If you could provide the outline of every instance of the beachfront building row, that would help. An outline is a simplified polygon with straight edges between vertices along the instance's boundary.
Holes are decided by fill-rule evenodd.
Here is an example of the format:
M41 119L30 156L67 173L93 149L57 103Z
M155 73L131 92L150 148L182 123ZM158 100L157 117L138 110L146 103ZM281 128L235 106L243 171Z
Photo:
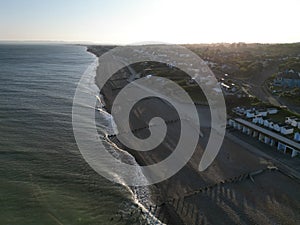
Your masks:
M294 140L298 142L299 141L300 123L300 118L294 117L296 116L287 117L281 122L275 121L270 118L266 117L269 115L271 118L271 115L275 114L279 111L278 110L277 108L271 108L261 109L249 108L237 107L232 111L236 114L247 120L252 122L252 123L279 133L285 136L287 136L291 139L293 138Z
M267 118L265 119L261 117L255 117L252 119L252 123L260 125L285 135L293 134L294 130L295 129L291 126L287 124L283 123L278 123L272 120Z
M297 129L299 130L300 128L300 122L298 118L287 117L285 121L285 123L279 123L272 120L273 119L259 117L255 117L252 119L252 123L262 126L280 133L284 135L294 135L294 140L299 141L300 141L298 136L299 132L299 131L297 133Z
M262 108L258 109L253 107L254 108L252 108L237 107L233 109L233 112L241 116L245 116L247 118L261 117L265 117L269 115L273 115L278 113L278 109L276 108Z
M229 119L228 121L228 125L252 137L257 139L262 142L271 146L273 146L279 151L289 155L293 157L300 155L300 143L290 139L280 134L260 126L248 121L241 118L236 118L234 119ZM296 132L295 136L298 135L297 137L300 141L300 134Z

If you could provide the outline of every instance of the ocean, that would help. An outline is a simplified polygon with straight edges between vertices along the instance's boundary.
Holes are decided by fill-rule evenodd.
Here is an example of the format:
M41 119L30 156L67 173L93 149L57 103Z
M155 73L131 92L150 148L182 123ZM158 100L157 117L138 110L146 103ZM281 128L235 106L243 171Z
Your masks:
M0 51L0 208L0 225L27 225L68 224L72 225L81 224L151 224L151 221L145 221L141 215L135 215L138 203L146 200L149 193L144 190L133 190L126 186L113 183L94 172L81 156L74 138L72 126L72 108L73 98L79 79L87 70L91 75L91 87L86 89L91 96L99 97L99 92L93 83L97 59L94 55L87 52L85 46L67 45L0 44ZM95 113L99 113L100 119L97 123L100 135L105 135L110 128L111 118L105 111L95 109Z

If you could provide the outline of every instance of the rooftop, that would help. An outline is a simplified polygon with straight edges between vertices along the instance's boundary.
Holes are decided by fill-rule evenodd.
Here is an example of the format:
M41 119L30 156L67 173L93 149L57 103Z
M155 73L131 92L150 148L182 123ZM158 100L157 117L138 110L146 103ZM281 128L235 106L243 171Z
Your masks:
M300 74L297 72L283 72L285 73L280 73L278 74L278 78L293 79L300 79Z
M261 132L282 142L289 145L289 146L293 147L298 150L300 150L300 143L296 143L296 142L292 140L282 136L274 132L264 128L256 125L250 122L240 118L236 118L235 121L239 122L239 123L244 125Z

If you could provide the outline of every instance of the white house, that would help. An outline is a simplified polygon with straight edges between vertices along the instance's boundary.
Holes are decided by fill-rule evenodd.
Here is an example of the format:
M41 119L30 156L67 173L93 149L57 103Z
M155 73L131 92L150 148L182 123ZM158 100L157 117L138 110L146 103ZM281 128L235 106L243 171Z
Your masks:
M257 117L259 118L258 121L259 124L262 125L264 124L264 119L261 117Z
M275 123L273 121L269 121L269 127L270 129L274 129L274 125Z
M270 122L273 122L269 119L265 119L263 123L263 124L265 127L269 127Z
M252 120L252 123L256 124L258 121L258 117L254 117Z
M261 118L262 117L258 117L256 116L252 119L252 123L257 124Z
M245 109L242 107L237 107L233 109L233 113L234 112L239 115L241 115L239 116L245 115Z
M281 128L285 126L285 124L280 123L276 123L273 125L273 129L278 132L281 132Z
M253 111L247 111L246 114L247 119L248 118L252 118L255 117L255 112Z
M296 127L300 129L300 119L296 117L292 116L294 117L286 117L285 122L285 123L289 124L294 127Z
M270 124L272 124L272 129L273 127L273 121L270 119L265 119L264 122L264 126L266 127L270 127Z
M244 114L246 115L247 112L255 112L255 108L250 108L248 109L244 109Z
M300 133L298 132L297 131L294 135L294 140L300 142Z
M266 117L268 113L269 112L265 109L258 109L257 111L256 109L256 114L259 116Z
M300 122L300 119L299 118L295 118L297 119L292 120L291 125L294 127L298 127Z
M289 124L294 127L297 127L298 126L298 122L300 122L298 118L294 117L292 117L288 119L288 124Z
M294 116L292 117L286 117L285 119L285 123L289 124L293 124L291 123L297 118Z
M294 132L294 128L290 126L286 125L287 126L283 126L280 131L280 132L285 135L292 134Z
M278 113L278 109L276 108L267 108L268 115L269 114L273 115L271 114L277 114Z

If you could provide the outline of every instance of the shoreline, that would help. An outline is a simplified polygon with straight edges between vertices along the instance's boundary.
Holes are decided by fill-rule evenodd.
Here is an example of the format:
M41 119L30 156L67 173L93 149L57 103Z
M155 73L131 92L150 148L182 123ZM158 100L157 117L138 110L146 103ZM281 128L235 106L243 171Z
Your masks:
M292 205L300 205L293 200L300 199L300 195L292 191L285 193L285 189L300 183L294 184L294 181L286 177L279 172L274 170L270 170L274 165L272 161L263 158L244 149L242 145L232 142L229 138L225 137L222 147L217 157L213 163L207 170L200 173L198 170L198 164L204 150L210 131L210 126L205 124L200 126L204 134L204 137L199 139L198 145L192 158L177 174L165 181L151 186L157 192L153 194L152 199L155 204L160 204L164 202L165 216L174 219L166 224L205 224L209 223L220 224L239 224L243 222L248 224L254 221L260 224L268 224L274 216L278 223L283 223L290 224L290 221L298 217L297 215L276 217L276 210L273 205L268 202L268 197L273 198L281 204L280 209L290 209ZM172 153L172 148L167 145L159 146L158 151L143 153L137 152L120 145L113 135L109 138L120 147L131 154L136 160L139 165L148 165L163 160L167 155ZM153 113L160 113L171 121L175 118L170 118L172 114L163 108L152 107L153 101L143 101L136 112L146 111L146 115ZM105 102L109 111L114 98L118 93L117 89L114 91L111 86L107 85L101 91L104 97ZM147 127L147 122L138 116L137 112L134 117L135 122L132 124L132 130L137 130L136 135L145 135L147 129L138 129L142 127ZM167 125L171 130L171 137L167 140L171 143L178 134L176 122ZM263 195L260 193L262 187L268 189L276 187L277 189ZM208 114L207 110L208 106L198 106L199 113ZM255 183L252 182L251 174L255 173L258 171L264 171L255 176ZM224 187L232 194L225 196L222 191ZM243 206L245 199L249 202L255 202L255 204L247 204L246 208ZM281 197L279 193L284 193L288 195L287 197ZM101 76L97 70L96 83L97 85L97 76ZM261 194L252 195L253 191ZM213 191L214 198L209 197ZM265 210L263 214L257 212ZM217 214L217 218L210 217ZM234 204L241 207L233 207Z
M167 198L164 198L165 194L161 193L161 184L156 184L147 186L150 192L149 200L154 204L150 206L150 210L147 205L143 205L150 213L163 223L172 224L176 225L177 224L184 224L181 219L177 214L172 207L167 204ZM125 151L133 157L138 165L146 165L149 163L146 158L137 152L132 150L128 148L118 141L115 135L108 135L108 139L119 148L124 151ZM110 114L111 110L113 95L112 90L104 86L100 93L105 105L104 109ZM135 126L136 128L145 127L144 123L140 121ZM96 86L97 84L97 76L99 76L97 69L96 71ZM131 187L132 190L137 190L135 189L141 187ZM93 53L93 50L89 49L88 52ZM98 59L100 54L95 54ZM141 201L140 204L144 204ZM166 187L162 188L165 189ZM157 208L157 210L154 209Z
M159 192L159 188L155 185L151 185L146 187L148 189L150 196L147 196L146 203L142 198L145 197L140 195L145 191L143 187L135 187L127 186L131 191L133 195L133 199L135 204L140 208L145 208L146 212L144 210L144 217L148 218L153 217L160 221L162 225L166 223L164 222L169 222L166 224L183 224L175 213L171 210L173 212L168 212L170 211L169 207L165 204L161 194ZM147 163L145 159L141 156L135 152L125 146L117 140L116 135L107 135L107 141L112 143L110 144L116 145L120 150L125 152L134 158L134 159L138 165L146 165ZM105 111L111 115L111 108L112 104L109 100L111 96L108 96L106 92L100 91L102 107ZM99 62L99 54L95 54L91 49L87 48L87 52L94 55ZM98 77L98 66L96 68L96 72L95 83L98 87L96 80L97 75ZM169 218L176 218L176 222L174 220ZM164 221L167 217L168 221Z

